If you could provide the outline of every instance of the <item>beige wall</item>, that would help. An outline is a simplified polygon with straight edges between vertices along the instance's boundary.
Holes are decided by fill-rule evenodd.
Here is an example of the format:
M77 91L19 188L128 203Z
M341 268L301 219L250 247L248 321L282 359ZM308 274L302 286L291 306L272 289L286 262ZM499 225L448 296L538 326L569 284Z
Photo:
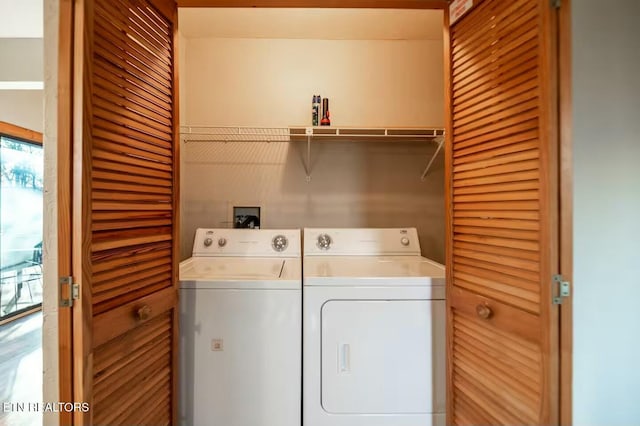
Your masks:
M182 259L189 256L196 227L230 227L232 205L260 205L263 209L263 227L418 227L424 255L442 262L444 258L444 193L442 154L426 181L421 183L420 175L436 145L431 143L319 142L312 146L312 180L307 184L302 160L306 146L300 143L230 143L190 142L183 145L182 228ZM265 126L309 125L310 103L314 92L331 98L332 124L349 126L444 126L442 42L419 40L414 41L226 39L188 39L186 43L186 54L181 75L183 97L182 124Z
M429 154L434 151L434 145L344 142L314 144L312 153L312 180L307 184L301 157L305 148L302 143L212 143L190 142L185 146L185 184L182 189L184 200L182 244L182 258L189 257L196 227L230 227L230 208L234 205L260 205L263 209L263 227L274 228L331 227L418 227L423 254L440 262L444 261L444 192L442 155L425 181L421 183L420 176Z
M44 120L43 116L44 112L44 90L0 90L0 121L7 122L22 127L39 132L43 132Z
M318 94L330 98L332 125L351 126L444 126L443 47L440 41L418 40L393 41L389 40L321 40L299 39L212 39L188 39L184 87L187 93L185 124L203 125L284 126L310 124L312 95Z
M0 82L8 82L43 81L43 63L44 59L42 38L0 38L0 57L2 62L0 68ZM0 90L0 120L39 132L43 131L44 90ZM30 7L38 7L33 1L28 1L23 5L28 11ZM11 17L11 20L22 19L17 15ZM19 14L20 11L18 7L14 13ZM42 24L40 20L40 32L42 32ZM7 29L3 28L0 32Z

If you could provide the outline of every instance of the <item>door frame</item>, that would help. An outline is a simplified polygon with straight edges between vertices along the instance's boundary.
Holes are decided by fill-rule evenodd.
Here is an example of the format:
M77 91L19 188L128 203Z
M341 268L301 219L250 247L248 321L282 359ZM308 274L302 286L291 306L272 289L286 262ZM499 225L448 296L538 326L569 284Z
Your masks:
M58 121L57 131L58 145L57 173L58 187L57 199L58 225L58 276L71 275L71 173L73 114L72 84L73 78L73 0L59 0L58 85L58 101L57 105ZM573 173L572 154L571 57L571 0L564 0L558 14L559 72L558 77L559 114L557 131L559 136L559 171L558 182L560 190L560 240L559 251L561 272L565 280L572 281L573 249L572 224L572 179ZM333 8L384 8L407 9L433 9L446 11L449 5L448 0L285 0L177 0L178 7L190 7ZM572 301L569 296L560 307L560 424L571 425L572 418ZM60 309L58 314L59 366L59 401L73 401L73 361L72 348L71 309ZM60 425L72 424L71 414L60 412ZM445 45L448 45L448 18L445 18L444 29ZM174 45L179 49L177 37Z
M57 203L56 207L58 219L57 226L58 241L57 250L57 262L58 276L48 281L58 283L59 277L72 276L72 241L73 237L71 225L72 203L72 165L73 123L73 55L74 19L74 0L59 0L58 51L57 116L57 162L56 166L57 186ZM73 347L72 308L59 308L59 301L62 295L58 294L56 301L58 312L58 389L60 401L73 401ZM59 424L65 426L73 424L73 413L61 410L59 414Z
M575 288L573 280L573 150L572 127L572 67L571 0L563 0L558 13L558 78L559 116L558 120L559 168L559 238L560 274L571 283L571 296ZM560 424L568 426L572 424L572 393L573 371L572 357L573 345L573 297L564 298L560 311L560 347Z

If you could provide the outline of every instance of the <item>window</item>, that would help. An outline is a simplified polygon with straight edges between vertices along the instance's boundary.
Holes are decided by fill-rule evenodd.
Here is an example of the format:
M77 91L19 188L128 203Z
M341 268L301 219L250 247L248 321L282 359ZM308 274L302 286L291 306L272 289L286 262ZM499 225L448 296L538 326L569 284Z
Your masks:
M21 140L0 134L0 303L0 321L40 306L42 302L42 252L43 230L43 152L41 144Z

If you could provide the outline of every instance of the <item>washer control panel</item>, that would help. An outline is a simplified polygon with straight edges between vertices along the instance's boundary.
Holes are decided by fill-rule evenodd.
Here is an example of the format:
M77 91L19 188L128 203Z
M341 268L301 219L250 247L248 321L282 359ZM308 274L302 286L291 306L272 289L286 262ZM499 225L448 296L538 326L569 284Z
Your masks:
M301 230L237 229L198 228L196 232L192 256L229 256L240 257L244 256L263 257L299 257L301 253Z

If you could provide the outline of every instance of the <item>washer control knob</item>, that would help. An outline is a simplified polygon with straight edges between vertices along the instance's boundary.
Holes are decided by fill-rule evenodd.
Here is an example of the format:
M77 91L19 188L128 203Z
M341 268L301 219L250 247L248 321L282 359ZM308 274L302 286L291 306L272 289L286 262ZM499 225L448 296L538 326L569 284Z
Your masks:
M401 240L401 244L404 246L409 246L410 242L409 238L406 237L402 237Z
M322 234L318 236L317 241L317 247L321 249L322 250L329 250L330 247L332 243L332 241L331 237L327 234Z
M211 238L207 237L204 241L204 246L207 247L211 246L211 245L213 241Z
M227 243L227 242L226 238L222 237L223 238L219 238L218 242L218 246L220 247L224 247Z
M272 247L275 251L279 252L283 252L288 246L288 239L283 235L276 235L272 240Z

